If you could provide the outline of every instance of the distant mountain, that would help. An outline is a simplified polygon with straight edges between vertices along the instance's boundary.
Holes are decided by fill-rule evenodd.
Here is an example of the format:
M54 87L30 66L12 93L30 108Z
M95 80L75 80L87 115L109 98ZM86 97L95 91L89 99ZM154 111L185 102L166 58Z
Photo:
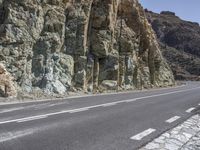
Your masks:
M153 28L156 33L158 40L159 38L161 48L163 52L164 57L165 57L171 66L177 80L199 80L200 72L200 27L198 23L181 20L175 13L168 11L164 11L159 14L146 10L146 15Z

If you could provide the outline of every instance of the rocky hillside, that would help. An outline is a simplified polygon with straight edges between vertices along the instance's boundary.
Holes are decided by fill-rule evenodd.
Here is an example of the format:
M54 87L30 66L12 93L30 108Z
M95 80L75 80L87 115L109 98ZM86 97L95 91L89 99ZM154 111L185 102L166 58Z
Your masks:
M63 94L69 91L79 91L100 92L110 90L122 90L139 88L143 87L147 88L155 86L166 86L174 84L172 72L162 57L155 35L145 16L145 12L137 0L36 0L0 0L0 62L4 64L8 72L14 77L18 91L27 92L33 92L39 89L46 93L56 93Z
M199 77L200 75L200 27L198 23L197 23L181 20L175 13L166 11L161 12L161 14L157 14L149 11L146 11L147 17L152 26L156 33L158 38L161 43L161 46L163 50L163 53L166 58L172 67L173 71L174 72L177 79L196 80L200 79Z

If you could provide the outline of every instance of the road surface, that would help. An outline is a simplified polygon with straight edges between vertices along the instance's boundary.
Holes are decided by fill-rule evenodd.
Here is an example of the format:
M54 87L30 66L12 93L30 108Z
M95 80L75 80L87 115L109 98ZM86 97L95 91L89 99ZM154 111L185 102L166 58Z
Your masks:
M200 101L200 82L188 82L187 85L174 88L170 88L135 92L130 92L115 94L109 94L75 98L72 98L60 101L49 101L13 104L0 104L0 150L132 150L137 149L160 134L167 130L172 128L191 116L198 108Z

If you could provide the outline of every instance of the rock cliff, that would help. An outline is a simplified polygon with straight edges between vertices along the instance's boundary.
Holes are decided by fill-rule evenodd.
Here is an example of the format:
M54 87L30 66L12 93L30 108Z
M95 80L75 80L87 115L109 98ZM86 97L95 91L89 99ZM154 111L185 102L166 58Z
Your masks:
M18 90L26 92L31 92L38 88L42 89L46 93L57 93L62 94L68 91L79 90L84 91L95 92L109 90L131 89L144 87L149 88L155 86L166 86L174 84L174 80L171 70L163 58L161 53L154 33L145 16L145 12L137 0L0 0L0 61L4 64L15 80Z
M162 48L164 57L167 59L175 75L176 79L193 80L200 80L200 43L200 27L198 23L193 22L185 21L178 17L175 13L167 11L164 11L159 14L155 13L152 12L147 10L146 15L148 19L156 33L157 36L160 42L161 48Z

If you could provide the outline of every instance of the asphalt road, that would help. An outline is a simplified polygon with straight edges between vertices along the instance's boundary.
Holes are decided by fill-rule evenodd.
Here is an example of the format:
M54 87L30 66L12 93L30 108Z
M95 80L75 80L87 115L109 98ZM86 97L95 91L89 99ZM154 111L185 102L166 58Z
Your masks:
M182 122L193 114L198 108L200 101L200 82L188 82L186 86L182 86L174 88L152 90L136 92L130 92L115 94L109 94L92 96L66 99L61 101L53 101L37 102L13 104L8 104L0 105L0 150L132 150L137 149L160 134Z

